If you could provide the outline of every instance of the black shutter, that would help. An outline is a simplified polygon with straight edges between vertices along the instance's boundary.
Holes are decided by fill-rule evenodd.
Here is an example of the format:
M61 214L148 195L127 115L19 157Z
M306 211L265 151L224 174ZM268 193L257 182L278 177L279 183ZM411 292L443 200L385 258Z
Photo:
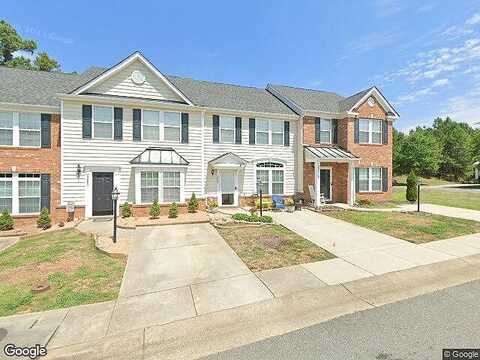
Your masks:
M235 120L235 143L237 144L241 144L242 142L242 118L240 117L236 117Z
M388 168L384 168L386 167L382 168L382 190L383 192L387 192L388 190Z
M290 146L290 122L288 121L284 121L284 146Z
M213 115L213 143L219 143L219 116L217 115Z
M388 144L388 121L384 120L382 126L383 134L382 139L382 143L384 144Z
M320 118L316 117L315 120L315 143L320 143L321 125Z
M123 138L123 108L115 107L114 110L114 139L117 140L122 140Z
M41 209L46 208L48 209L49 213L51 213L50 204L50 187L51 189L50 180L50 175L48 174L41 174Z
M133 109L133 141L141 141L141 109Z
M356 193L359 192L359 168L355 168L355 191Z
M41 147L44 148L51 148L51 114L43 114L42 112L41 117Z
M332 132L332 142L333 144L337 144L338 142L338 119L333 119L331 120Z
M82 105L82 135L83 139L91 139L92 137L92 106L90 105Z
M255 118L250 118L249 121L249 144L254 145L255 143L255 135L256 127Z
M359 121L360 120L356 119L354 121L354 143L359 143Z
M184 143L188 143L189 139L189 114L187 113L182 113L181 116L182 129L181 132L181 142Z

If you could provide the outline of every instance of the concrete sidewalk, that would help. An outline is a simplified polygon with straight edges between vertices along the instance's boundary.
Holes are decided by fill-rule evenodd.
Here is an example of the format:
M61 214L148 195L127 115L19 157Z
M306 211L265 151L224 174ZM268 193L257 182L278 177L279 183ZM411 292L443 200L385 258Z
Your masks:
M421 211L433 214L446 216L476 221L480 221L480 211L445 206L432 204L421 204L420 209ZM402 211L416 211L417 208L416 205L400 205L399 208Z

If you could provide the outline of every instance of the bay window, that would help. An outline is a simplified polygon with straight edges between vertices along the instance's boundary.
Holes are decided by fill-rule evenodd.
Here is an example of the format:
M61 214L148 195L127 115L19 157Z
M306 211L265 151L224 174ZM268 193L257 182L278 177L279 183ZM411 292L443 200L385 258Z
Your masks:
M140 171L140 202L146 204L152 203L156 200L161 203L182 202L181 195L181 172L177 171Z
M233 144L235 141L235 118L232 116L220 116L220 120L219 124L220 130L220 143L224 143Z
M257 145L284 145L284 122L275 120L263 119L256 119L255 126L255 136Z
M256 168L256 182L257 192L258 194L260 189L259 182L261 180L261 188L264 195L284 195L284 165L280 163L270 162L263 162L261 163L257 163Z
M378 167L371 167L369 168L359 168L359 192L378 192L382 191L382 168Z
M359 142L366 144L382 144L382 120L374 119L359 119Z
M113 107L97 106L93 106L93 137L99 139L113 139Z

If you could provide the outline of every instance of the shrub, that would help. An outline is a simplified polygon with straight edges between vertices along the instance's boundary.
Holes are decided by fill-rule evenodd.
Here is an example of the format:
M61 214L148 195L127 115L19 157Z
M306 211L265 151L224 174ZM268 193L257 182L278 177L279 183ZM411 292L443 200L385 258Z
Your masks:
M285 198L284 203L285 206L294 206L295 204L294 200L291 198Z
M263 223L272 223L273 221L272 217L267 215L264 215L259 217L259 221Z
M218 206L218 201L215 199L212 198L207 200L207 204L208 208L212 208L211 209L219 207Z
M369 199L360 199L356 201L356 204L359 206L368 207L373 205L373 202Z
M51 227L51 220L48 209L47 208L43 208L41 211L39 216L37 220L37 226L45 230Z
M252 213L249 217L248 221L251 222L260 222L260 216L255 213Z
M170 206L169 210L169 214L168 217L171 218L177 218L178 214L178 206L176 202L173 202Z
M198 201L194 192L193 192L191 197L188 203L188 212L191 213L196 213L198 209L199 206Z
M5 209L0 216L0 231L4 231L11 230L14 228L14 221L13 219L7 210Z
M132 216L132 205L127 202L124 203L124 204L120 206L121 212L121 217L123 218L127 218Z
M269 199L262 199L262 208L264 209L268 209L273 207L273 202ZM255 203L256 208L260 208L260 201L258 198Z
M232 219L233 219L237 221L249 221L251 215L243 213L236 213L232 215Z
M270 216L259 216L256 214L236 213L231 217L235 220L238 221L253 222L272 223L273 221L272 217Z
M151 206L149 210L149 214L151 218L155 219L159 217L160 215L160 206L157 200L155 199Z
M417 193L417 178L414 172L412 171L408 176L406 182L407 182L406 195L406 199L410 202L414 203L417 199L418 194Z

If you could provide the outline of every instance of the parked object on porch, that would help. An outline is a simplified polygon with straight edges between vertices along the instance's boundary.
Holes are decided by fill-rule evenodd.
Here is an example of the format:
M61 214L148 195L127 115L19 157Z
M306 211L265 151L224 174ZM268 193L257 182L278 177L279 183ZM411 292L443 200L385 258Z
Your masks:
M155 199L151 207L150 206L149 214L151 218L155 219L159 217L160 215L160 206L157 200L158 199Z
M0 216L0 231L5 231L12 230L14 227L14 221L10 214L9 214L8 210L5 209Z
M188 212L191 213L196 213L198 209L199 206L198 201L194 192L193 192L191 197L188 203Z
M298 192L294 194L293 199L295 207L295 210L301 210L301 209L305 202L305 198L303 193L299 192Z
M286 198L284 201L285 207L286 205L286 210L289 212L294 212L295 210L295 203L293 199L291 198Z
M414 172L412 171L407 178L406 182L407 182L406 194L406 198L408 202L414 203L417 199L417 178Z
M51 220L48 209L47 208L43 208L41 211L39 216L37 220L37 226L42 229L45 230L51 227Z
M273 204L272 200L268 199L262 199L262 208L264 209L268 209L272 208ZM255 206L257 210L258 209L260 208L260 201L258 198L255 202Z
M169 214L168 217L171 218L177 218L178 214L178 206L176 202L173 202L170 206L169 210Z
M216 199L210 198L212 199L207 199L207 207L208 211L212 213L216 213L218 209L218 201Z
M126 202L122 205L121 206L121 217L123 218L127 218L132 216L132 205L127 202Z
M275 209L285 209L285 206L283 197L278 195L272 195L272 202L274 206Z

